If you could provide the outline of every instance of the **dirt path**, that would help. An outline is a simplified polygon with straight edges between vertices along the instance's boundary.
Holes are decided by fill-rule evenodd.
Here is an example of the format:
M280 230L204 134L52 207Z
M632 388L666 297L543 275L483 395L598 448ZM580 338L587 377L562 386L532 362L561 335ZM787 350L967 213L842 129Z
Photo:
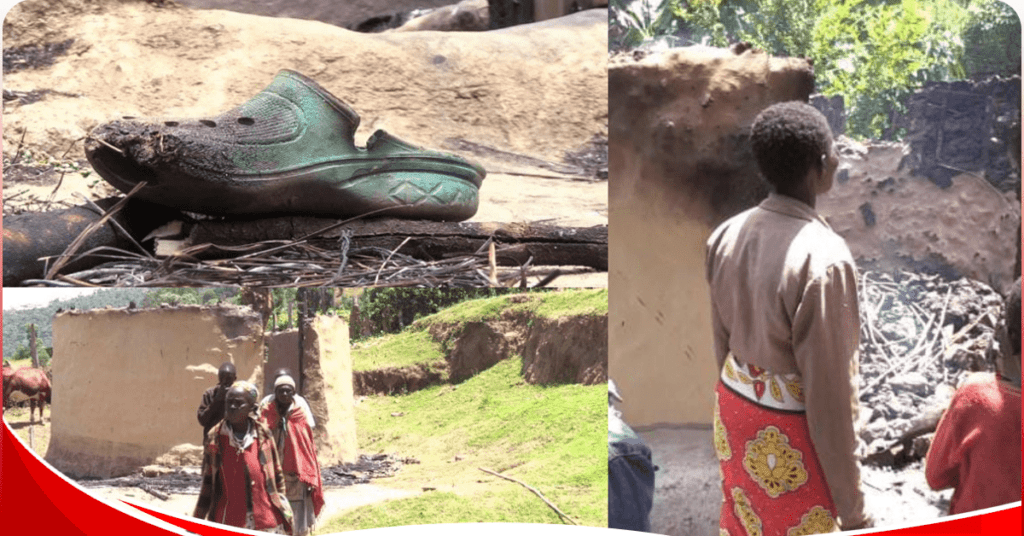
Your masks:
M324 490L325 505L321 515L321 521L325 521L338 514L361 506L418 495L420 491L401 490L370 484L358 484L342 488L328 488ZM170 494L166 500L157 497L139 488L131 487L98 487L100 488L85 488L90 494L102 499L113 501L122 500L148 507L152 507L176 514L191 516L197 500L198 494Z

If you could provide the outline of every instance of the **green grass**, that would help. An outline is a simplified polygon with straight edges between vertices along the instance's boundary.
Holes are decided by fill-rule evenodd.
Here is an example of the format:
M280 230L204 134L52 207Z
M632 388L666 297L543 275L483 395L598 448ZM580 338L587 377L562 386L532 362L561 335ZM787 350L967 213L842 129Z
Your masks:
M608 289L564 289L555 291L517 294L467 301L418 320L414 326L438 323L448 324L468 322L476 322L499 319L504 311L517 311L547 318L556 318L570 316L593 316L606 315L608 311Z
M558 516L528 489L477 470L481 466L520 480L536 488L561 509L583 525L607 526L606 385L584 386L578 385L538 386L526 384L521 377L522 359L508 359L456 386L443 385L400 396L367 398L356 410L361 452L387 452L420 459L420 464L406 465L391 479L376 482L408 489L427 487L436 489L418 496L354 509L325 522L319 533L387 526L452 522L519 522L560 523Z
M566 290L543 294L535 312L538 316L549 318L557 318L565 316L599 316L608 314L608 289L583 289L581 290Z
M439 344L434 341L426 330L416 329L408 329L398 334L386 335L362 341L353 345L351 353L353 362L353 370L357 372L388 367L402 367L422 363L428 363L444 360Z

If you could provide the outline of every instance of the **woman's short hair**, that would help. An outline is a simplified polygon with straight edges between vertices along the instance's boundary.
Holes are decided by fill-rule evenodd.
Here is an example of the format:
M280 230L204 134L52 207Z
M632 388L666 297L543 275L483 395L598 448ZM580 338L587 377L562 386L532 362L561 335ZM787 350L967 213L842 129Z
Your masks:
M751 138L754 155L760 171L766 180L777 188L799 183L813 166L822 166L822 155L827 155L830 147L831 131L825 116L815 108L803 102L793 101L772 105L764 110L756 117L751 129Z

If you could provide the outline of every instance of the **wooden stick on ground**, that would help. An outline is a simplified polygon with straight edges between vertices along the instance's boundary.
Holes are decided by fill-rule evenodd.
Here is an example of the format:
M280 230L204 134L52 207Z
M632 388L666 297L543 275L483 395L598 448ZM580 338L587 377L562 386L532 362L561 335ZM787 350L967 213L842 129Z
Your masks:
M506 480L514 482L521 485L531 491L547 504L551 508L564 520L568 521L574 525L578 525L577 522L563 512L556 506L547 499L537 490L521 481L484 468L478 468L479 470Z

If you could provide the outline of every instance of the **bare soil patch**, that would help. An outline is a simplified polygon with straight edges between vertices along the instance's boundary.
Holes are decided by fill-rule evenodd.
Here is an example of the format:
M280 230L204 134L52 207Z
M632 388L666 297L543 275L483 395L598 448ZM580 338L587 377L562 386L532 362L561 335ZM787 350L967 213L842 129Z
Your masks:
M353 373L353 387L357 396L365 396L377 394L389 395L416 391L442 382L447 375L447 363L441 362L402 367L389 367L366 371L357 371Z

